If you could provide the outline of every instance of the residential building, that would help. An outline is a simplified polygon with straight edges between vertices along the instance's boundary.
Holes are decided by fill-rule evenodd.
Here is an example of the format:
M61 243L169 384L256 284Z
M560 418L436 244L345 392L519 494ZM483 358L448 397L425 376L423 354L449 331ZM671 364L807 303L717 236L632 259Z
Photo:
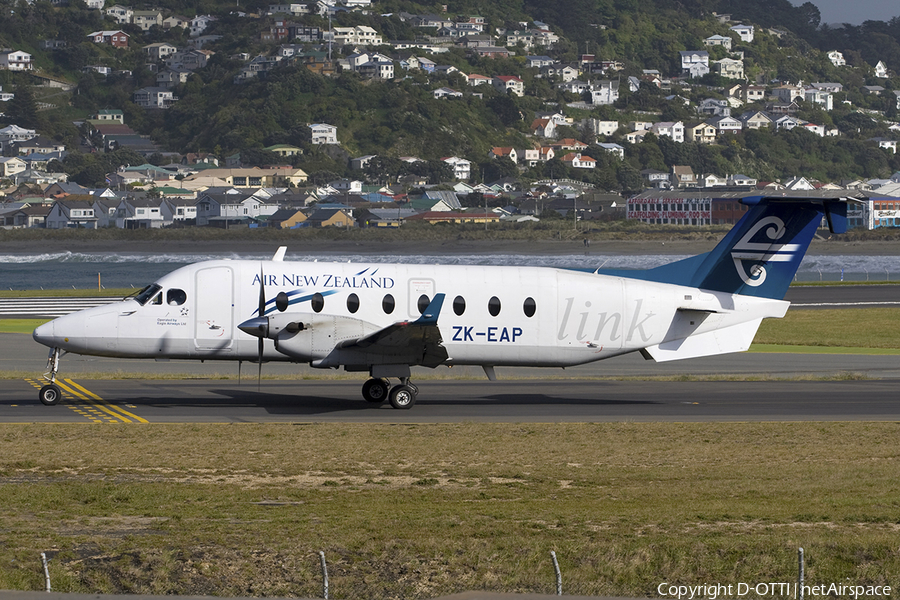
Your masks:
M171 55L178 51L176 46L166 43L154 43L146 46L143 49L148 55L152 59L156 61L164 60Z
M673 166L670 181L675 187L682 187L695 186L697 183L697 178L690 166Z
M465 159L454 156L453 157L443 158L442 161L452 166L454 171L454 178L458 180L464 181L469 179L471 174L471 162Z
M743 89L743 99L746 103L761 102L765 100L766 90L765 86L751 85L746 85Z
M715 142L717 137L717 131L714 125L703 122L685 125L685 134L688 141L698 143L710 144Z
M203 33L216 18L210 15L199 15L191 19L189 28L191 37L197 37L203 34Z
M839 67L846 66L846 61L841 51L834 50L826 53L828 59L835 67Z
M714 35L704 39L704 45L709 46L722 46L727 50L731 50L733 38L719 35Z
M172 106L177 99L172 90L164 87L146 87L134 92L133 97L134 103L143 108L149 108L166 109Z
M597 145L604 150L611 153L616 155L620 160L624 160L625 154L625 148L618 144L614 143L597 142Z
M739 118L743 125L743 129L759 129L765 127L772 127L775 121L763 111L748 111L742 114L741 114Z
M337 127L327 124L320 123L318 124L311 124L309 125L312 135L311 142L314 144L338 144L339 142L337 138Z
M97 229L97 219L92 201L78 201L61 199L56 201L46 219L46 228L51 229L80 228Z
M284 158L295 156L303 155L303 150L299 147L287 144L277 144L263 148L263 150L276 154Z
M568 153L559 160L564 163L574 168L587 169L592 169L596 167L596 160L589 156L578 153Z
M874 68L876 78L889 78L888 70L886 64L882 61L878 61Z
M123 48L128 47L130 36L126 33L120 30L104 30L100 31L95 31L87 36L91 41L97 44L107 44L117 48Z
M687 75L691 78L698 78L709 73L709 53L706 51L680 51L682 75Z
M518 163L518 156L515 148L509 147L493 147L489 153L490 158L497 158L506 157L510 159L514 163Z
M715 117L706 121L707 123L716 127L717 133L720 135L730 133L740 133L742 129L743 125L741 121L731 116L721 116L719 117Z
M748 25L739 24L729 28L730 31L734 33L739 37L741 41L749 43L754 41L754 26Z
M119 5L115 5L106 9L105 8L105 13L119 24L123 25L132 23L133 14L133 10L129 7Z
M492 79L492 83L495 89L502 92L508 92L520 96L524 96L524 82L519 78L515 76L497 76Z
M533 121L530 128L532 135L547 138L554 138L556 131L556 123L550 118L538 118Z
M680 121L678 122L659 122L653 124L650 130L659 137L666 136L671 138L675 142L680 143L684 143L684 124Z
M787 84L777 87L772 90L772 95L776 96L781 102L788 103L798 100L802 100L804 97L804 90L796 86Z
M0 69L14 71L29 71L33 70L32 58L31 54L23 51L11 50L8 49L0 51Z
M138 10L133 12L132 19L132 23L143 31L147 31L154 26L162 26L163 16L160 11L148 10Z
M606 121L590 118L585 118L580 123L581 128L591 135L598 136L609 136L614 134L619 128L619 121Z
M619 81L604 80L595 83L591 91L591 102L595 105L611 105L619 99Z
M804 97L807 102L821 105L824 110L829 111L833 110L833 97L831 93L826 91L814 88L808 88L804 90Z
M723 77L733 79L744 79L744 72L743 61L729 58L724 58L713 62L713 71Z
M10 178L19 173L26 171L27 167L27 163L19 157L0 157L0 177L6 178Z

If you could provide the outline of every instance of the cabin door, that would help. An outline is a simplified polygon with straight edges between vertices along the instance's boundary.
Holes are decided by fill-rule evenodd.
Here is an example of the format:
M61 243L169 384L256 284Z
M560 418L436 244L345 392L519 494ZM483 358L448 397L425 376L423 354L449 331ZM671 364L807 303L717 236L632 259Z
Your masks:
M231 352L234 326L233 309L233 270L229 267L211 267L197 271L195 277L195 346L197 350Z

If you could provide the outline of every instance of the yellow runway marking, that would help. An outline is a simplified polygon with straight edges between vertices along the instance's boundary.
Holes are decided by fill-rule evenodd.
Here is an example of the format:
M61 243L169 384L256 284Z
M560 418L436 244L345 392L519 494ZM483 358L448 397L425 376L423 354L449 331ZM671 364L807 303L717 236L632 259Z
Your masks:
M118 406L106 402L98 395L70 379L59 380L55 382L63 394L63 399L75 402L66 404L67 408L93 422L98 423L106 422L111 423L149 423L149 421ZM25 380L35 388L40 389L43 383L27 378Z

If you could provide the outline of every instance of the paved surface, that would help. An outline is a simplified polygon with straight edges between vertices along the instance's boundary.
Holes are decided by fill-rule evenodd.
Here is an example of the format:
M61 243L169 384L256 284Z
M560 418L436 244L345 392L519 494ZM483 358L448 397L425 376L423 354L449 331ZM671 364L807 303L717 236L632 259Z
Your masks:
M64 392L64 402L49 408L38 403L37 392L42 383L34 378L4 382L0 397L0 422L162 423L207 422L357 422L409 423L478 421L487 422L710 421L831 420L900 420L900 383L896 380L804 381L602 381L591 380L419 381L419 402L410 410L394 410L389 404L371 405L360 398L360 381L263 381L258 390L255 382L212 380L91 380L69 377L59 380Z
M900 285L893 285L884 284L880 285L824 286L806 286L789 288L785 298L792 303L792 307L805 309L822 308L862 308L884 306L900 306Z

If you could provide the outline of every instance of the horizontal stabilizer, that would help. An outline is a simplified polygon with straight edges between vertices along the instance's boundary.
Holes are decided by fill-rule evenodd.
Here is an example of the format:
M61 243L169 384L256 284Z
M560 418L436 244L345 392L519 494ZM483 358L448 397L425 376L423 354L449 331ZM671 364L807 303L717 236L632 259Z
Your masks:
M658 362L664 362L729 353L746 351L750 346L761 322L761 318L732 326L665 342L642 350L642 354Z

